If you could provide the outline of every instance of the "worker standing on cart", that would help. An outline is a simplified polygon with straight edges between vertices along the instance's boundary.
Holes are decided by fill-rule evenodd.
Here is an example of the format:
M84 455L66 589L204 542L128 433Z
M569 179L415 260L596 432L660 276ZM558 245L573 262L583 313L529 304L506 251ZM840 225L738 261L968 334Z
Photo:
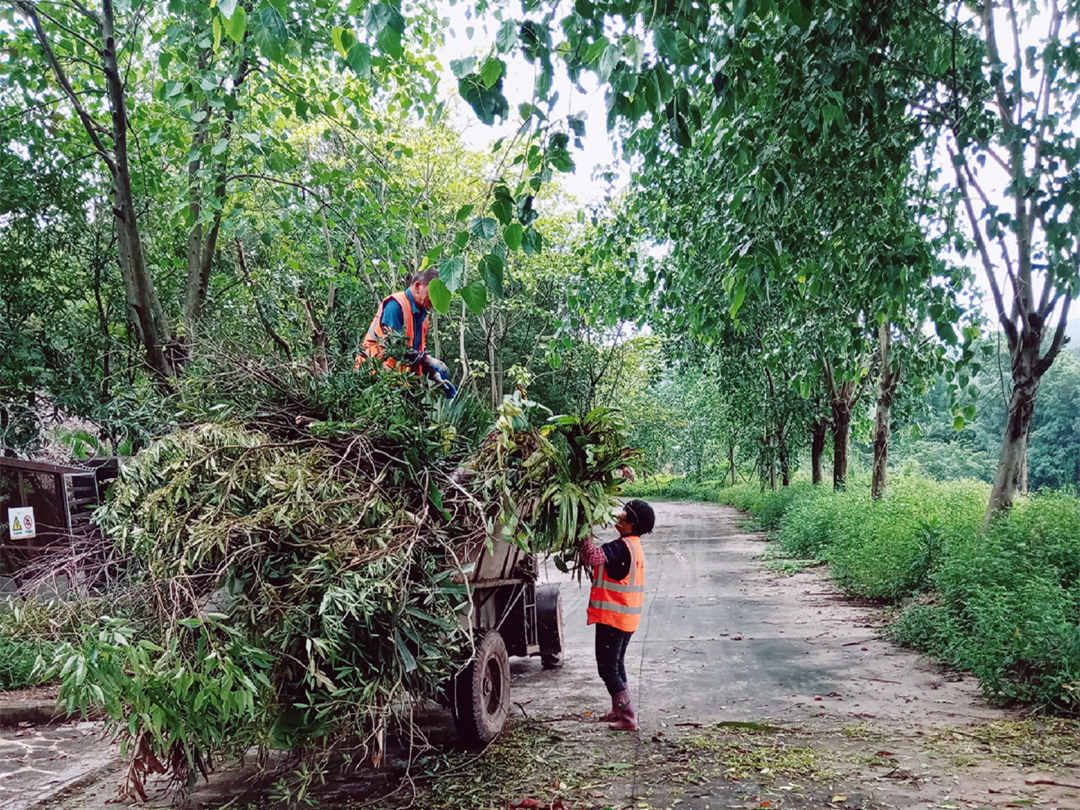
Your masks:
M382 301L372 320L363 342L363 354L356 357L355 368L359 369L365 356L372 359L384 357L386 351L385 340L390 331L405 334L407 346L404 362L407 368L416 373L425 375L441 384L448 399L456 396L456 388L451 381L449 369L442 361L427 354L426 349L426 339L429 327L428 311L431 306L429 287L431 281L438 277L438 269L430 269L416 273L411 277L405 290L391 294ZM397 368L397 360L388 356L383 363L390 369Z
M640 537L653 530L655 518L652 508L643 500L630 500L626 504L614 523L620 538L597 547L591 538L586 538L582 547L582 563L593 568L593 581L587 614L588 624L596 624L595 650L598 672L611 696L611 711L598 719L614 730L638 730L637 721L628 686L624 658L630 638L639 625L643 610L645 566Z

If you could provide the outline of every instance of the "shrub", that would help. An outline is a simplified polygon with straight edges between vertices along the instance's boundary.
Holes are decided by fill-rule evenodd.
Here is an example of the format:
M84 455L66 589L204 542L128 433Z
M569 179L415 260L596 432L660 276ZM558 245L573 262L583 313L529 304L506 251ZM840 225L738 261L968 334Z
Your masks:
M779 522L778 541L785 552L799 558L827 559L827 549L834 533L836 524L844 518L843 512L855 505L856 499L861 503L861 497L851 492L836 493L829 490L822 490L813 496L795 500Z
M873 503L863 492L857 501L844 503L830 528L831 541L827 553L833 575L847 592L874 600L895 601L924 589L947 546L976 536L981 525L986 501L986 486L976 482L956 482L940 483L921 478L898 479L885 499Z
M725 483L715 480L693 481L684 477L665 474L656 474L623 487L623 496L647 499L681 501L721 502L721 492Z
M1021 500L1008 515L992 524L985 536L972 536L947 547L940 567L932 576L938 600L931 613L940 630L925 632L925 611L913 607L902 615L895 631L898 639L912 643L976 674L987 695L1004 700L1019 700L1064 711L1080 712L1080 501L1066 493L1052 493Z
M755 514L762 528L769 531L774 531L778 529L783 517L787 513L794 503L804 498L817 496L821 491L819 487L814 487L810 482L800 481L789 486L780 488L775 491L765 491L756 506L757 510Z

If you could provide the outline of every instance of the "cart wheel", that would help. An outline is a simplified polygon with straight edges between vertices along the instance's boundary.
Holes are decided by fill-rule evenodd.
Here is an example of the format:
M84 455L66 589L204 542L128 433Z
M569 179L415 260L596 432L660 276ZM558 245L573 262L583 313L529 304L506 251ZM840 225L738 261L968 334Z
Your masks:
M507 649L499 631L491 630L485 634L477 645L475 657L457 677L455 688L455 721L460 735L469 742L475 744L486 744L500 733L506 721L510 705L510 671Z
M561 666L561 657L563 650L563 622L561 604L561 596L558 584L547 584L536 587L536 597L538 628L538 640L543 668L549 669Z

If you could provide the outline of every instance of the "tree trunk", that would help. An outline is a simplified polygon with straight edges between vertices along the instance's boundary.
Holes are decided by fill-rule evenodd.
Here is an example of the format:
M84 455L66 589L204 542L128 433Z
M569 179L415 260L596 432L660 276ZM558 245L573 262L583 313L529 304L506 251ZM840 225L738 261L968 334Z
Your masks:
M730 464L731 485L735 486L737 482L736 476L735 443L733 442L728 444L729 466Z
M772 437L766 433L765 440L765 461L768 466L768 473L770 490L775 491L777 488L777 475L775 455L772 443Z
M791 477L790 454L788 449L786 440L780 437L778 447L778 451L780 466L782 486L787 487L791 485Z
M1013 389L1010 400L997 471L994 478L986 515L987 523L997 515L1011 507L1020 484L1023 461L1026 455L1028 438L1038 386L1038 379L1025 346L1021 346L1013 365Z
M102 30L103 46L102 54L111 112L114 161L113 182L114 205L119 249L119 261L127 296L127 303L133 313L151 370L162 380L175 376L175 366L166 351L172 339L153 281L146 269L131 186L127 141L127 125L125 93L118 64L112 0L103 0Z
M876 409L874 443L874 456L872 476L871 500L879 500L883 498L886 486L888 447L890 439L891 421L891 410L900 376L899 364L895 369L891 364L891 332L889 323L879 327L879 347L881 355L881 374Z
M812 483L819 486L823 480L823 469L822 460L828 429L828 422L824 419L820 419L813 422L811 426L811 451Z
M833 463L833 486L835 491L841 491L845 489L848 469L848 445L851 417L851 403L848 398L840 396L832 400ZM850 385L846 383L843 388Z
M461 366L461 377L459 387L464 387L469 380L470 376L470 370L466 348L466 337L467 311L465 302L462 299L461 310L461 314L458 337L459 347L459 362Z
M91 116L74 89L43 28L35 4L30 2L16 2L17 6L30 22L58 84L71 103L94 148L109 170L113 183L113 214L117 229L118 259L125 288L126 302L140 341L145 349L147 366L166 387L168 378L174 375L174 364L167 351L171 349L172 337L151 278L146 270L131 187L127 142L127 124L125 90L118 65L112 0L103 0L100 22L101 46L101 68L105 77L110 116L111 150L101 137L105 128Z

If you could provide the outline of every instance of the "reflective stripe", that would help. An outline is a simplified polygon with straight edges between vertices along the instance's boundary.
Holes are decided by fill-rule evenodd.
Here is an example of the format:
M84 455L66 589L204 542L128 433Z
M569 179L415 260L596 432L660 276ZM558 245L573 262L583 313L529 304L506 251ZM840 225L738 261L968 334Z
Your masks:
M590 600L589 607L604 610L622 614L633 615L642 613L642 606L630 607L617 604L612 602L602 601L596 601Z
M602 579L593 581L597 586L606 590L623 593L644 593L644 585L627 585L619 584L610 580Z

